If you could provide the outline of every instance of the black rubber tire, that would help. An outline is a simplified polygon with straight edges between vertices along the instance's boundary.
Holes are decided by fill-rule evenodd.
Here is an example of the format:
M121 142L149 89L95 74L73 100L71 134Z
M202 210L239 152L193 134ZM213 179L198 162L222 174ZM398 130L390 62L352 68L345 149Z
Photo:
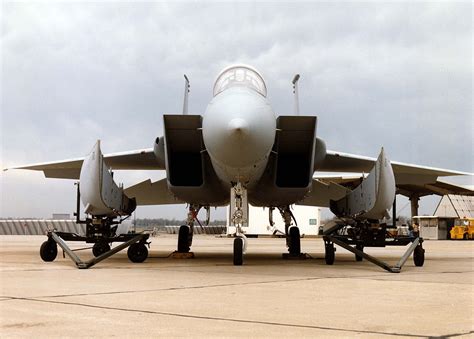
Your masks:
M179 230L178 239L177 252L183 253L187 253L190 251L189 240L190 227L186 225L182 225Z
M57 256L57 245L55 241L51 240L46 240L48 241L43 242L40 248L40 256L44 262L50 262L54 261Z
M109 251L110 251L111 248L109 244L104 242L98 242L93 245L92 252L95 257L97 257Z
M325 261L327 265L333 265L335 260L335 249L333 244L326 244L325 247Z
M145 244L141 243L136 243L129 246L127 253L127 255L130 261L134 263L141 263L145 261L147 259L148 255L148 250Z
M289 246L288 250L291 255L300 255L301 253L300 233L299 228L294 226L289 229L289 235L288 233L289 241Z
M415 249L413 253L413 259L415 266L419 267L423 266L425 258L425 254L424 256L425 251L420 244Z
M359 262L363 260L363 257L358 255L355 255L356 262L357 261ZM360 245L356 245L356 249L361 250L359 251L363 251L364 249L364 247Z
M244 243L242 238L238 237L234 239L233 248L233 263L235 266L239 266L243 264L243 249Z

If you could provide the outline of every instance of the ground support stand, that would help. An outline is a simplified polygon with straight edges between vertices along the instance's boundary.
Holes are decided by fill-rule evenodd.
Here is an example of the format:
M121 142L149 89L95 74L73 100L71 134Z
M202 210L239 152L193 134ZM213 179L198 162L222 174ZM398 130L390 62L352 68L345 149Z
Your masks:
M48 240L46 243L53 241L58 244L76 265L79 269L87 269L128 247L129 247L128 256L131 261L136 262L141 262L145 260L148 254L146 247L149 234L145 233L135 234L124 234L117 236L102 239L107 243L118 242L123 242L123 243L102 254L87 261L81 260L77 254L67 245L66 241L79 241L90 242L90 239L84 236L81 236L75 233L49 231L47 232Z
M401 269L406 262L410 255L414 254L414 261L416 266L422 266L424 262L424 250L422 247L423 239L419 237L401 236L393 238L384 238L384 240L381 244L378 240L377 245L364 243L362 242L343 235L337 235L324 235L325 246L326 248L326 262L331 265L334 261L334 254L335 250L333 244L335 244L355 254L356 257L363 258L384 269L391 273L400 273ZM391 266L383 261L367 254L363 250L364 247L405 246L411 244L395 266Z

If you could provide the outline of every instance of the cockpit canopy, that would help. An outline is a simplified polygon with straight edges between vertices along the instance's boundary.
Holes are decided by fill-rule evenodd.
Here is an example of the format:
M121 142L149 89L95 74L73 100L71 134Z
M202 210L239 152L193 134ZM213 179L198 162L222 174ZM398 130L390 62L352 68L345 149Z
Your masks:
M265 97L267 96L267 91L265 83L262 77L258 71L253 68L249 66L243 65L234 65L224 69L219 75L216 80L214 85L213 92L214 96L233 86L245 86L254 90L261 95Z

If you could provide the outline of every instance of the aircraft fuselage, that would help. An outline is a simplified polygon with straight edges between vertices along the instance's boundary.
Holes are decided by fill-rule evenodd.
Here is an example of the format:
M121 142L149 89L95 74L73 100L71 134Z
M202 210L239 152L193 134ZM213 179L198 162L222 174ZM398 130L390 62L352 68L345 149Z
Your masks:
M250 188L255 185L260 178L266 166L274 143L276 130L276 117L267 99L262 95L247 87L240 85L236 85L220 93L211 100L203 117L203 125L202 129L204 143L215 171L220 180L227 185L240 182Z

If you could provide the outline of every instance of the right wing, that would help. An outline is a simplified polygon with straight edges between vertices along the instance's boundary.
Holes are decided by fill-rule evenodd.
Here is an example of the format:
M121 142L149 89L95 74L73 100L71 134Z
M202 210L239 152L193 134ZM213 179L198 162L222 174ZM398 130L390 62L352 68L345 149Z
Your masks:
M321 165L317 170L321 172L343 172L368 173L373 167L376 161L375 158L328 150L327 149L326 156ZM472 175L472 173L458 171L425 166L405 163L395 161L391 161L392 166L396 177L423 176L437 177L442 176Z
M104 155L104 160L107 166L114 170L147 170L154 169L161 170L165 169L164 162L159 160L155 155L153 147L146 149L129 151ZM5 171L11 169L25 169L30 170L43 171L45 177L50 178L79 179L81 168L85 157L81 158L78 158L52 162L41 163L15 167L3 169Z

